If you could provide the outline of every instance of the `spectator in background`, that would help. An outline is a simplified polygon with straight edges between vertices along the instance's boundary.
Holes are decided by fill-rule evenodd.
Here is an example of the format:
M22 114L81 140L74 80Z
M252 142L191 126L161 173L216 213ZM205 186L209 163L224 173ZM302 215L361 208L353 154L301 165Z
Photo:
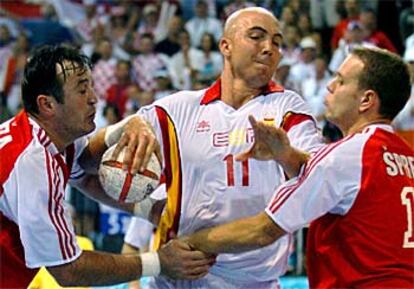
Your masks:
M186 22L185 27L188 32L191 36L191 45L194 47L199 47L201 44L201 39L204 33L209 33L213 35L214 39L214 43L217 43L221 36L223 31L222 23L216 18L210 17L208 14L208 8L207 3L203 0L198 0L194 8L195 16Z
M301 57L300 61L292 66L290 70L290 75L295 84L296 87L300 88L303 81L308 78L314 76L315 72L315 63L314 63L316 56L316 47L317 49L316 43L312 37L309 36L302 39L300 43L301 53Z
M109 35L114 45L119 45L117 46L123 47L126 43L128 33L130 33L128 26L128 15L126 14L125 7L121 6L113 6L110 11L111 15L109 25L110 23L109 30Z
M347 29L343 37L339 42L338 48L334 51L329 64L329 68L331 72L336 72L340 65L345 59L354 47L359 45L368 46L376 46L371 43L364 40L364 34L361 25L359 21L352 21L348 23Z
M405 139L414 147L414 85L413 87L414 79L414 48L410 48L405 54L403 59L408 65L410 71L411 81L412 86L411 87L411 95L407 103L401 112L397 116L394 120L393 124L399 134Z
M126 105L128 101L129 97L128 93L131 86L137 86L133 82L131 76L131 62L123 60L119 60L116 65L115 75L116 79L115 83L109 87L106 93L106 103L113 106L117 108L120 117L123 118L126 116L126 112L127 108Z
M292 64L299 62L300 58L301 50L299 46L300 36L298 27L294 25L289 25L284 27L284 42L282 48L283 59L289 59Z
M195 48L191 47L190 34L186 30L182 30L179 34L180 51L172 56L170 63L169 69L172 79L174 88L184 90L191 89L193 81L197 78L197 74L202 68L200 61L203 57L203 52Z
M167 55L171 57L173 55L179 51L180 50L180 46L178 42L178 38L179 34L183 27L183 22L180 16L175 15L169 20L168 24L167 37L162 40L158 42L155 46L155 52L162 53Z
M286 89L291 90L298 92L299 90L297 86L295 86L295 82L291 79L290 70L291 66L294 64L292 60L293 59L285 58L283 57L279 63L276 72L273 77L273 80L278 84L282 86Z
M223 19L225 20L234 12L241 9L251 7L257 6L252 2L244 0L230 0L227 5L223 8Z
M16 114L21 107L21 83L23 76L24 67L26 63L30 48L30 45L28 37L25 33L20 33L17 38L13 45L11 53L8 57L3 58L1 62L4 61L4 65L0 71L0 82L0 93L1 93L9 112L14 115Z
M98 98L102 100L105 99L106 92L110 86L116 82L115 71L117 60L113 55L113 48L112 43L110 39L104 36L98 43L95 52L98 56L98 60L94 66L92 72L94 83L94 87L97 94Z
M0 26L0 48L3 48L9 46L13 42L13 38L7 25L3 24L1 25Z
M79 23L75 27L76 31L81 38L83 42L91 42L93 39L93 30L98 26L105 26L108 20L106 15L98 15L96 1L92 0L84 0L83 3L85 11L85 19Z
M294 12L290 6L283 6L280 20L281 26L283 30L288 26L295 26L296 28L297 20L297 16Z
M139 49L140 54L133 59L133 76L136 82L139 86L141 90L146 91L153 91L156 87L156 80L153 74L158 70L164 68L168 66L168 58L162 56L161 54L154 52L154 38L152 34L148 33L140 34Z
M308 78L302 82L301 93L304 98L311 108L312 112L316 119L319 127L322 129L324 125L324 119L325 107L324 102L325 98L328 93L327 87L330 80L331 80L331 76L327 68L327 63L324 57L318 57L315 61L315 71L314 75Z
M302 38L311 35L313 31L312 25L309 14L305 13L301 13L298 15L298 19L297 26L299 28L299 32Z
M138 35L135 38L139 41L141 35L145 33L149 33L153 35L154 35L158 22L158 7L153 4L147 4L144 8L142 14L142 20L139 24L137 31ZM139 48L139 46L138 42L134 45Z
M157 81L157 86L154 95L154 100L157 100L174 93L175 91L173 88L171 78L169 73L167 69L162 69L158 71L154 75Z
M401 39L404 41L411 35L414 33L414 1L410 1L412 2L410 6L406 8L400 13L399 18L399 24L401 36Z
M386 49L397 54L398 52L394 45L385 33L377 29L377 19L375 11L371 9L364 9L360 14L359 20L362 26L365 36L365 40L380 48Z
M360 5L360 4L359 0L345 0L345 18L338 22L334 29L331 39L331 47L332 51L336 49L338 46L340 40L343 36L347 28L348 23L359 19Z
M199 59L201 66L201 68L198 74L197 80L203 82L208 86L214 82L217 78L221 72L223 68L223 58L221 54L217 50L217 45L213 35L209 33L204 33L201 39L200 48L203 54L203 58Z
M312 23L313 27L318 30L327 29L332 29L340 21L339 16L336 10L336 2L339 0L309 0L310 8L310 16Z

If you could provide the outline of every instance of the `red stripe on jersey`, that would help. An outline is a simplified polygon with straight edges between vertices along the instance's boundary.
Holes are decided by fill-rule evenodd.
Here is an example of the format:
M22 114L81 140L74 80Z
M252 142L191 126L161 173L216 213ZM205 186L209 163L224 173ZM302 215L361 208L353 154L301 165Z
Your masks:
M168 198L167 199L166 209L161 218L155 237L154 248L159 248L162 244L166 242L174 235L178 232L181 208L182 182L181 157L178 141L178 137L173 123L166 111L162 108L157 106L156 111L161 130L162 137L165 166L163 174L165 177Z
M46 163L48 179L49 188L48 189L49 193L48 212L50 218L54 227L55 227L58 238L60 249L63 259L67 259L66 253L64 249L63 242L60 229L57 224L56 221L55 216L53 213L53 202L54 198L53 191L53 185L54 179L52 179L52 171L51 167L52 163L51 162L51 158L48 151L45 148Z
M76 253L76 249L75 244L76 240L73 235L69 229L68 224L64 216L64 208L62 204L64 195L63 196L63 192L59 197L59 216L62 221L64 227L64 231L65 233L68 237L68 244L69 242L68 251L68 256L69 258L73 257Z
M202 105L206 105L216 100L222 99L221 98L221 79L218 79L216 82L207 89L200 103ZM270 82L264 87L260 93L260 95L264 95L277 92L283 92L284 88L281 86L272 81L268 81Z
M242 185L245 186L249 186L249 162L247 161L243 161L242 164Z
M60 211L60 203L63 196L60 192L61 180L58 170L59 164L55 161L53 162L54 176L54 214L55 216L62 235L63 241L64 239L63 247L67 255L67 259L71 257L71 253L69 249L69 242L68 237L64 229L63 222L61 218Z
M283 120L280 126L282 128L287 132L293 127L305 121L310 120L313 122L314 122L313 118L309 115L296 113L289 111L291 112L288 112L284 115Z
M54 196L55 204L55 216L57 217L58 225L59 225L65 241L64 245L64 249L66 250L68 258L72 258L76 250L73 244L73 240L72 235L68 229L65 218L63 213L64 211L63 207L62 202L64 195L64 188L65 186L61 184L61 179L59 175L59 168L60 164L56 161L54 163L55 180L56 178L55 187L55 192Z
M163 174L165 177L167 188L171 185L172 174L171 170L170 155L170 146L168 128L168 124L167 115L165 111L161 108L156 106L156 110L159 121L161 128L163 147L165 166Z
M272 213L275 213L287 200L304 181L307 177L313 170L317 164L321 161L333 150L339 145L348 140L351 136L343 139L335 143L326 146L321 149L311 158L307 164L305 164L305 168L303 173L295 183L289 186L283 187L280 190L275 196L271 202L270 208L269 208Z

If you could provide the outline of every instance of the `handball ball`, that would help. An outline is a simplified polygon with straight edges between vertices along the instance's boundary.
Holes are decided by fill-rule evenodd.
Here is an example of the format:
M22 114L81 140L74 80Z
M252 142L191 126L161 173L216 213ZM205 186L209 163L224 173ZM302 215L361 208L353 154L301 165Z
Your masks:
M102 158L99 169L99 177L101 184L107 195L120 202L125 203L136 203L143 200L154 191L154 190L159 184L161 172L161 166L159 161L154 152L152 155L149 162L144 172L139 172L133 176L129 171L122 170L122 165L125 149L121 151L116 160L111 158L116 145L114 145L106 150Z

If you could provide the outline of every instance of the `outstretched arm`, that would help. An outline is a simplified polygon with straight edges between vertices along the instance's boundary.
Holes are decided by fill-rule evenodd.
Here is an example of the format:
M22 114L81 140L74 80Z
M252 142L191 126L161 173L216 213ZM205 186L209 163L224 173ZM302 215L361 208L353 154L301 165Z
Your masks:
M269 216L264 212L263 212L255 216L241 219L222 225L202 230L183 238L183 241L187 242L193 248L204 252L213 254L224 253L237 253L257 249L271 244L285 234L284 230L280 228L277 224L273 222Z
M242 161L249 158L253 158L259 160L276 160L283 168L288 177L291 178L298 175L301 167L307 160L310 156L305 152L301 151L291 146L287 134L283 129L270 125L268 125L260 121L256 121L253 116L248 116L254 132L255 141L252 147L247 151L240 154L236 157L237 160Z
M159 274L176 279L197 279L206 275L210 266L212 265L215 259L199 251L192 251L188 244L181 242L170 242L158 251L158 255L154 253L119 255L93 251L83 251L79 258L69 263L63 265L46 267L49 271L61 286L101 286L127 282L138 279L143 276L155 276Z

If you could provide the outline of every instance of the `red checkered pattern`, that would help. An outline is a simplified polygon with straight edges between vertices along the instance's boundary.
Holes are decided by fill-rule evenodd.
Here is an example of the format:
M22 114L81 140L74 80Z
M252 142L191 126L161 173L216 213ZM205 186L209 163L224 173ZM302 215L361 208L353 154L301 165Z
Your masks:
M162 69L166 69L167 65L161 57L156 53L146 55L138 55L133 61L133 76L138 84L142 90L147 91L151 91L155 90L157 85L155 77L155 72L156 72Z
M106 92L110 86L116 83L115 71L116 67L116 59L110 59L108 60L102 60L98 61L94 67L92 73L93 78L94 82L94 86L97 96L101 99L105 99Z

